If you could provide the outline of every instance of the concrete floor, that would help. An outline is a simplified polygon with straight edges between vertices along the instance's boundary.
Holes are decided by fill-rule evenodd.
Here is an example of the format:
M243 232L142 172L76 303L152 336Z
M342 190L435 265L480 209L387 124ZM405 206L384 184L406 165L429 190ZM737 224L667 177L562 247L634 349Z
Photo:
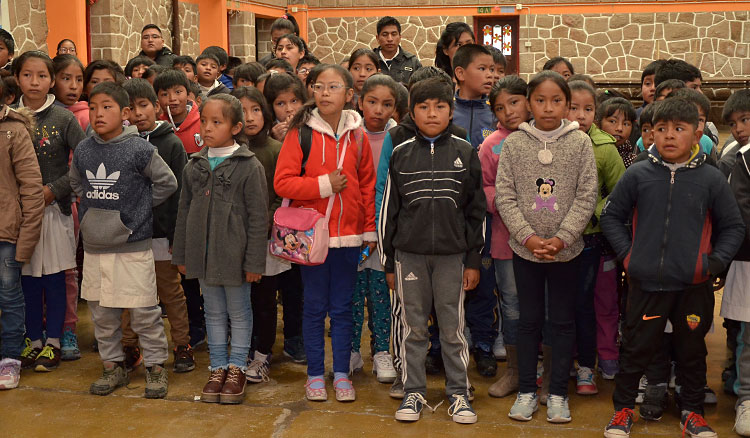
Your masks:
M504 436L519 437L600 437L612 413L611 397L613 382L599 380L600 395L587 397L571 396L572 422L565 425L552 425L546 422L546 412L543 406L530 423L518 423L506 417L514 398L494 399L487 396L487 388L495 380L479 377L472 361L470 377L477 390L474 405L480 419L476 425L460 425L453 423L448 415L446 401L435 413L425 412L421 421L411 424L398 423L392 416L400 403L388 396L388 385L378 383L370 373L372 361L366 356L365 372L353 377L358 398L356 402L347 404L330 401L322 403L307 402L304 398L305 367L291 362L281 355L280 342L276 344L270 382L247 387L245 404L230 406L202 403L196 400L207 378L208 355L204 346L196 351L197 369L187 374L170 374L169 394L165 400L147 400L143 398L144 370L142 366L132 372L130 385L105 398L88 394L89 385L101 374L99 356L91 350L93 329L85 302L79 305L79 333L83 356L82 360L63 363L57 371L45 374L24 370L19 389L0 392L0 438L73 437L235 437L255 435L261 437L312 437L317 436L360 437L450 437L468 434L475 438ZM725 336L718 314L721 296L717 292L716 331L709 334L708 381L719 397L718 405L706 408L706 419L722 437L736 436L733 431L735 397L722 394L720 376L726 355ZM635 425L633 437L681 436L676 409L671 409L659 423L640 421ZM434 405L444 398L443 377L429 377L428 401ZM329 398L335 396L329 384ZM326 362L330 368L330 350ZM574 394L574 384L571 380L571 394ZM500 363L499 371L504 370L504 363Z

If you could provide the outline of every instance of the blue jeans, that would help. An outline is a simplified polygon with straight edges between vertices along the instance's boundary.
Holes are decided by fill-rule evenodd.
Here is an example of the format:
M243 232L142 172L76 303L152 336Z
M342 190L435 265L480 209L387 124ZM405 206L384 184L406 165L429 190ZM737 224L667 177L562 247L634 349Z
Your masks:
M494 259L495 277L498 290L498 295L500 299L500 306L502 318L502 332L505 345L517 345L518 326L520 314L517 288L513 268L513 263L512 259L504 260Z
M353 329L352 299L357 279L357 268L360 251L358 247L351 248L331 248L324 264L313 266L300 266L304 288L304 300L302 324L304 339L304 346L308 363L308 376L320 376L324 374L325 344L324 330L326 314L330 317L330 325L334 372L348 373Z
M251 287L250 283L244 283L240 286L230 286L210 285L201 280L200 284L203 297L211 371L220 368L226 369L230 364L245 370L250 347L253 322L251 302ZM231 323L231 354L227 349L227 327Z
M24 335L25 303L21 283L21 273L22 263L15 260L16 248L15 244L0 241L0 325L3 329L0 333L0 358L19 358L24 348Z
M46 328L46 338L61 338L67 305L67 300L65 278L65 270L57 273L35 277L24 275L21 279L26 306L26 325L27 337L33 341L40 340Z

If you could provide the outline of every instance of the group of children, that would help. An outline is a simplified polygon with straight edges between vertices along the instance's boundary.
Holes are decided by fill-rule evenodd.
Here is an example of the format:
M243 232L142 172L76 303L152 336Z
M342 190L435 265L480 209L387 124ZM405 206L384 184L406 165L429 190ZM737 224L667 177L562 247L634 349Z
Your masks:
M390 16L377 23L379 50L357 49L342 65L322 64L310 53L291 16L273 24L274 57L231 67L226 51L212 46L195 58L171 55L171 65L144 55L131 60L124 71L112 61L96 60L84 68L70 40L61 41L55 58L34 50L15 57L11 35L0 30L0 45L11 57L0 62L13 72L1 84L0 130L5 131L0 229L2 349L0 388L17 387L22 367L46 372L80 356L75 330L78 289L91 314L104 371L89 391L103 396L128 383L128 370L146 364L146 398L166 397L168 345L161 316L164 310L170 324L175 373L195 369L193 347L207 340L211 371L201 397L203 402L242 403L246 384L268 381L277 321L277 291L284 309L284 354L307 366L306 399L326 401L325 318L330 317L334 393L339 402L357 399L350 375L364 367L360 344L366 304L369 318L373 372L401 402L394 418L416 422L426 406L426 375L444 367L450 417L459 424L477 422L468 370L472 353L481 376L496 376L498 358L508 360L503 375L488 389L492 397L517 396L508 417L527 422L543 403L550 423L571 422L567 380L574 374L577 394L597 394L596 374L615 380L614 413L604 436L629 437L636 399L642 399L641 417L660 420L673 361L683 432L692 437L716 437L702 415L707 392L705 335L713 323L714 279L727 277L721 316L741 322L736 364L737 432L750 435L750 371L744 363L750 295L745 289L748 159L750 94L743 90L731 95L722 113L735 141L721 150L698 69L681 60L653 61L642 73L643 106L637 109L616 90L600 90L564 58L553 58L529 81L505 74L505 57L495 49L475 44L472 29L463 23L449 23L440 40L436 67L414 67L415 57L400 50L400 23ZM307 223L294 233L276 223L279 207L317 210L326 234ZM291 264L281 258L304 260L315 251L328 247L324 262ZM160 37L160 28L148 24L143 33ZM544 356L540 383L537 368L539 352Z

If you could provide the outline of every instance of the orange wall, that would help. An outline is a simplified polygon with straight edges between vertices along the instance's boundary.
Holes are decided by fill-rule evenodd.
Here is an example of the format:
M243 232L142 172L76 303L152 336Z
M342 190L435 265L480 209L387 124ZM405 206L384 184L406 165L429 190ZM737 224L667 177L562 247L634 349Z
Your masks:
M50 56L54 57L56 48L59 41L66 38L73 40L76 45L77 53L77 57L85 64L87 63L89 50L88 45L88 39L86 29L86 3L82 1L56 0L47 0L46 4L46 8L48 31L47 42Z

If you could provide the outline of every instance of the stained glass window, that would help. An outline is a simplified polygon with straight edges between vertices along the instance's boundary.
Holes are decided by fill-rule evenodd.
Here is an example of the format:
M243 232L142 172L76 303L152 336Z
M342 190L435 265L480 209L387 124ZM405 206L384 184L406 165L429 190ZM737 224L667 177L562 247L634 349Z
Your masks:
M507 24L503 26L502 41L503 42L501 50L505 56L512 56L512 29L511 25Z
M483 44L486 45L491 45L492 43L492 26L486 24L483 28Z
M504 25L484 25L482 29L483 31L483 44L487 45L491 45L502 51L505 56L512 56L512 26L508 24Z

